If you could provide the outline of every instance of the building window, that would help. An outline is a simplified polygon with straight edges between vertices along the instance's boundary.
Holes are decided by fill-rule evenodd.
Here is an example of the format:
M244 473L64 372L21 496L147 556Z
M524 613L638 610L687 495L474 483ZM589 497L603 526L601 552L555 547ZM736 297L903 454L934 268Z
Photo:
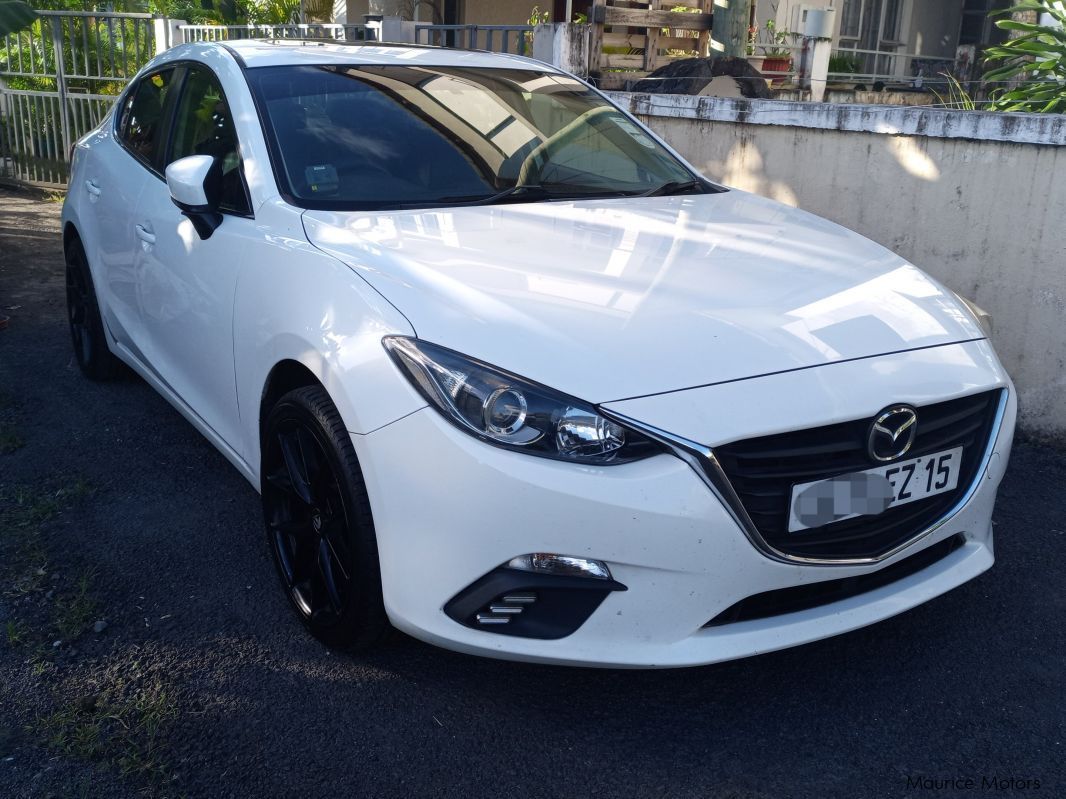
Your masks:
M903 0L843 0L841 12L840 38L846 40L854 40L861 49L878 49L882 42L899 42L902 34Z
M891 57L904 44L902 30L905 0L843 0L841 8L841 21L839 42L841 50L860 51L856 54L863 71L873 76L895 73L902 65L903 59Z
M959 40L959 45L975 45L982 47L1001 43L1007 39L1008 33L995 26L995 21L1004 17L990 15L1014 5L1012 0L964 0Z

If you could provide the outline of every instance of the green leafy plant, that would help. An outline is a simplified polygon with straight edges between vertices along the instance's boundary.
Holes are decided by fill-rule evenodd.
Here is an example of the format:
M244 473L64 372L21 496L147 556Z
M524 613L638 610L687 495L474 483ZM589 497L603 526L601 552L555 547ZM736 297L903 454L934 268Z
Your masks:
M1051 24L1024 22L1012 19L997 20L996 25L1005 30L1019 32L1018 36L1001 45L988 48L985 63L996 62L1000 64L984 74L984 81L1021 81L1016 86L995 90L991 96L993 110L1051 113L1066 113L1066 4L1061 0L1027 0L1000 13L1037 12L1044 18L1050 18Z
M36 12L29 4L20 0L0 0L0 37L16 32L30 25L37 17Z
M838 53L831 55L829 61L828 72L833 73L855 74L860 72L861 67L860 62L858 57L854 55L847 55Z
M749 39L747 50L747 55L760 55L770 58L791 58L791 51L787 46L792 35L789 31L779 30L774 19L769 19L760 27L753 27L749 29Z
M260 0L256 2L251 2L239 4L239 10L243 11L248 20L249 24L274 25L285 25L298 23L300 19L301 4L299 0Z
M530 15L527 21L527 25L534 26L551 23L551 15L550 11L541 11L540 6L534 5L531 10ZM527 48L532 47L533 43L534 35L532 31L526 31L524 35Z
M527 25L535 26L541 24L547 24L551 22L551 11L541 11L540 7L536 5L531 8L530 16L527 21Z

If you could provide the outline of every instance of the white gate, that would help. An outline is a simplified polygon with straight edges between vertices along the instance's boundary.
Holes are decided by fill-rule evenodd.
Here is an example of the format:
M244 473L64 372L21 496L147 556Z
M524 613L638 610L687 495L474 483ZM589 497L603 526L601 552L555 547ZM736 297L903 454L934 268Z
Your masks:
M98 124L130 78L159 51L171 45L171 41L156 41L160 33L165 40L172 28L166 21L146 14L38 10L38 19L29 27L0 39L0 178L39 186L64 187L68 179L70 147L78 138Z

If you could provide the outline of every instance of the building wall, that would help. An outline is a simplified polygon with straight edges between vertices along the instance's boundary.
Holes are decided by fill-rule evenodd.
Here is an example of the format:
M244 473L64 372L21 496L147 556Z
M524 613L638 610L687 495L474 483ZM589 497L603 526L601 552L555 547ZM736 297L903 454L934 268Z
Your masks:
M510 25L527 24L533 7L537 4L542 11L551 11L553 6L552 0L461 0L459 11L459 23L465 23L487 25ZM399 4L396 0L336 0L347 7L347 23L352 24L361 24L366 13L396 14ZM432 12L428 7L420 6L416 8L416 18L427 23L432 20Z
M778 30L796 30L797 33L803 30L794 25L795 16L794 11L801 8L822 8L839 7L842 0L756 0L756 15L759 26L763 26L767 20L773 18Z
M371 13L369 0L346 0L347 15L346 20L346 24L358 25L363 23L365 14Z
M682 96L614 94L615 99L628 106L710 178L811 211L861 233L896 252L988 310L995 319L994 345L1018 386L1023 430L1066 443L1066 227L1060 211L1066 207L1066 182L1055 177L1066 173L1066 118L1055 115L988 114L924 109L734 100Z
M336 0L336 2L346 5L348 24L363 24L364 16L369 13L391 15L398 15L404 4L396 0ZM415 6L415 18L421 21L432 21L432 11L424 5Z
M541 11L552 11L552 0L463 0L460 12L460 22L487 25L491 24L510 25L526 24L530 16L533 6L538 5Z

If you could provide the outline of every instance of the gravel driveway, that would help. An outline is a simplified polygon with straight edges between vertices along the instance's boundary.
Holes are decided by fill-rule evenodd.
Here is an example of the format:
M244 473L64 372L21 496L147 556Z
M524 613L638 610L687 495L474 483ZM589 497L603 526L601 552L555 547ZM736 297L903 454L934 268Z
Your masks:
M11 318L0 338L0 796L440 796L871 797L986 793L981 780L1028 782L1023 795L1066 796L1064 729L1066 456L1032 444L1019 443L996 510L998 562L993 571L933 602L874 627L804 647L713 667L665 672L594 671L515 664L454 655L399 635L380 651L359 659L331 653L303 633L278 587L259 519L258 496L215 450L143 382L133 377L100 386L83 380L72 361L65 322L58 204L0 190L0 314ZM923 780L975 780L972 790L933 790Z

